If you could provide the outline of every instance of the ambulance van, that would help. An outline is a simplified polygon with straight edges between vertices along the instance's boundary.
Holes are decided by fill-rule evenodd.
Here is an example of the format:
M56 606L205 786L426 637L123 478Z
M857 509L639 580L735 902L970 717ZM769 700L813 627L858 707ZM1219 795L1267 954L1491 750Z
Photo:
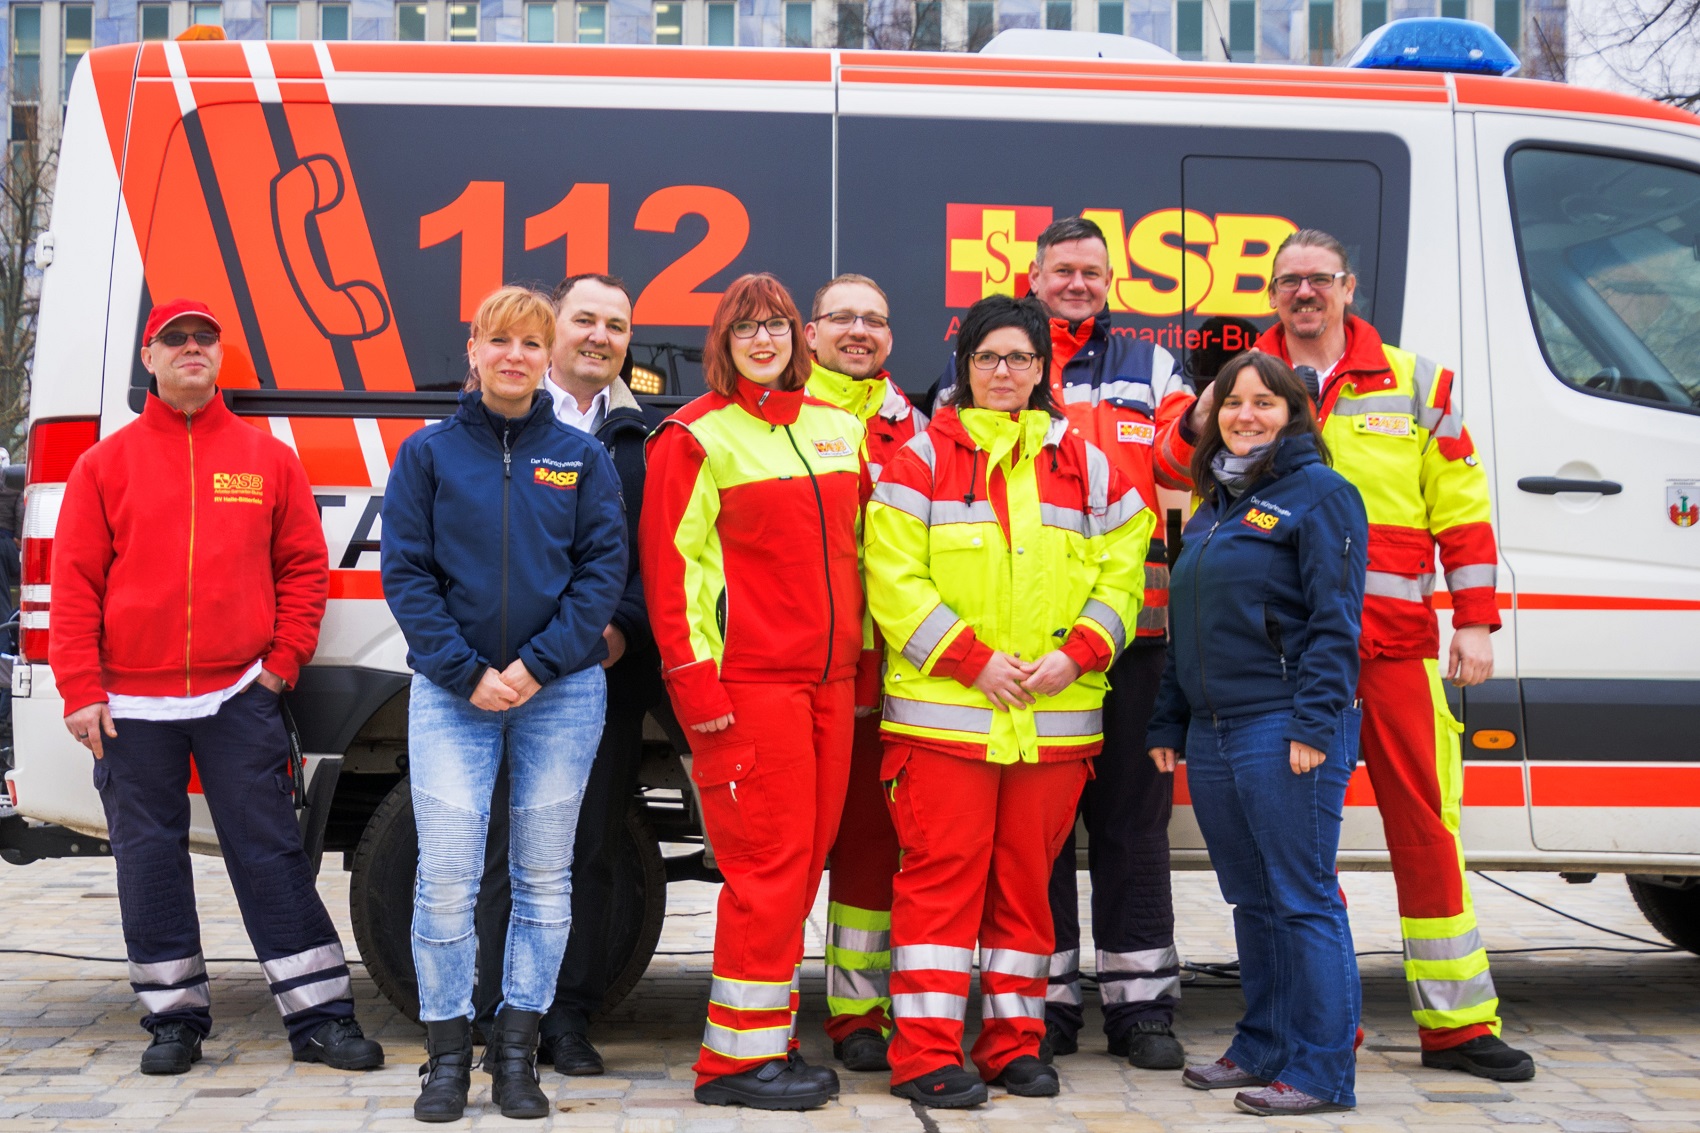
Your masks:
M64 481L77 456L137 414L148 379L136 356L149 304L181 295L209 300L226 326L223 386L235 412L294 447L313 483L331 556L330 603L317 656L289 697L307 760L299 803L310 846L351 868L354 925L364 963L392 1001L415 1009L408 941L415 846L407 783L405 645L380 593L381 494L399 442L448 412L466 373L466 322L482 296L505 280L553 282L567 273L612 270L632 286L639 361L652 358L673 404L703 388L691 359L725 285L743 271L772 270L803 300L837 271L866 272L891 293L897 381L918 394L941 370L962 310L988 293L1022 293L1036 235L1053 219L1083 212L1106 231L1116 279L1109 300L1114 332L1153 341L1181 360L1200 348L1239 348L1234 317L1268 326L1267 284L1275 246L1299 226L1337 233L1357 266L1357 308L1387 340L1458 369L1465 414L1493 486L1502 612L1494 680L1456 698L1465 749L1462 834L1472 868L1624 874L1657 929L1700 952L1700 118L1656 103L1563 85L1458 73L887 52L339 42L153 42L91 51L73 81L52 221L38 251L44 274L29 437L21 658L13 676L16 752L0 839L9 860L108 852L88 754L68 736L47 655L53 627L50 557ZM711 876L674 723L654 722L617 907L624 995L653 952L668 878ZM1349 792L1342 868L1387 868L1381 825L1362 770ZM1181 773L1172 835L1180 867L1208 867ZM193 849L215 854L217 840L197 797Z

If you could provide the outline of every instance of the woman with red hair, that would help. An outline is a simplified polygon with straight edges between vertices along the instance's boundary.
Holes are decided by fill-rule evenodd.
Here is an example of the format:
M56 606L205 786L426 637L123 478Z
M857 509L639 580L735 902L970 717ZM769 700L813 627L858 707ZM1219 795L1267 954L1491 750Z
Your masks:
M703 353L708 392L669 417L651 438L638 544L650 617L675 715L688 730L704 825L725 881L718 906L712 986L694 1093L700 1103L798 1111L823 1105L839 1091L833 1070L808 1066L796 1052L794 1020L804 927L838 826L849 773L854 707L854 674L863 643L863 601L857 536L863 426L855 416L803 393L812 365L800 342L803 322L790 295L774 276L755 273L734 281L717 308Z

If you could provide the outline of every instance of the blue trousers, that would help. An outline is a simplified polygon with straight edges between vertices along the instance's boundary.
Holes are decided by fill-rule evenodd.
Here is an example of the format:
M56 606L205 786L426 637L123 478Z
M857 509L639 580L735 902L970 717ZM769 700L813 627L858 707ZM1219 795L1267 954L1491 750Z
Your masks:
M1339 722L1324 763L1303 775L1293 774L1285 731L1291 713L1284 711L1231 719L1193 717L1186 739L1186 770L1193 806L1225 899L1232 904L1246 1009L1226 1056L1245 1071L1338 1104L1355 1105L1355 1035L1361 1012L1361 991L1350 929L1335 870L1346 786L1357 763L1360 711L1348 708Z
M606 685L603 670L594 665L549 682L518 708L492 713L416 674L412 680L409 716L409 771L420 847L413 925L413 953L418 973L422 1022L472 1017L477 955L474 913L481 881L493 786L505 754L511 780L509 861L513 903L509 918L502 987L504 1005L541 1014L550 1008L571 925L572 859L580 806L604 722Z

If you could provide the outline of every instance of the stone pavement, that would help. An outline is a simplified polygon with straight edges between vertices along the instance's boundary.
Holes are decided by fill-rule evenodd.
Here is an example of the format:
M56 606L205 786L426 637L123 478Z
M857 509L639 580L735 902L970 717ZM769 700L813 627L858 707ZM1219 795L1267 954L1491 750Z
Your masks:
M1541 1070L1534 1082L1502 1087L1463 1075L1421 1070L1396 953L1363 957L1366 1046L1359 1054L1358 1110L1328 1117L1271 1122L1235 1113L1228 1097L1183 1089L1176 1074L1133 1071L1090 1040L1079 1054L1061 1060L1063 1094L1047 1101L995 1096L982 1110L921 1114L889 1096L883 1076L845 1074L841 1102L805 1116L703 1108L691 1101L691 1070L709 979L714 885L673 885L662 947L646 979L596 1036L611 1069L605 1078L569 1079L544 1071L559 1111L546 1123L511 1122L485 1110L489 1079L476 1074L471 1117L453 1128L552 1128L658 1133L875 1130L926 1133L1140 1133L1159 1130L1496 1130L1502 1133L1700 1133L1700 957L1677 953L1560 950L1496 957L1494 969L1504 1006L1507 1039L1534 1052ZM410 1119L423 1033L391 1010L355 967L361 1020L387 1046L389 1065L377 1072L351 1075L292 1061L258 967L252 961L211 963L217 1029L205 1044L206 1061L180 1079L143 1078L135 1069L145 1040L122 964L0 953L0 1130L343 1130L423 1129ZM108 957L123 957L111 861L62 861L0 868L0 949L38 949ZM1643 948L1567 921L1475 878L1484 936L1492 949L1596 945ZM1592 921L1643 937L1652 936L1618 876L1574 887L1551 875L1495 874L1516 888ZM1233 957L1230 920L1209 873L1175 876L1182 955L1196 963ZM1195 1061L1208 1061L1224 1049L1241 1004L1236 989L1193 985L1186 991L1177 1030ZM1391 878L1378 874L1345 875L1359 950L1381 953L1398 947ZM196 859L207 956L251 957L220 862ZM831 1051L821 1032L823 902L810 926L803 1033L806 1056L827 1063ZM347 875L327 869L320 886L348 944Z

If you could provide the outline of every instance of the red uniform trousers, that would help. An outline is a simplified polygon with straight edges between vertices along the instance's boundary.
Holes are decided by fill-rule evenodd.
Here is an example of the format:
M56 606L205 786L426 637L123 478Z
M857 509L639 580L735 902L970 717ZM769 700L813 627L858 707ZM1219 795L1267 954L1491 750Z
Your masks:
M1382 817L1397 891L1407 979L1423 1050L1447 1049L1484 1035L1500 1033L1498 1002L1464 873L1462 849L1458 834L1462 795L1461 728L1448 709L1436 660L1375 657L1362 660L1359 686L1363 715L1361 750Z
M893 880L899 866L900 850L880 775L883 750L878 713L856 719L849 780L839 831L830 856L826 970L829 1017L824 1030L837 1043L858 1029L890 1030L890 932Z
M1036 1055L1045 1027L1046 992L1053 934L1047 894L1051 865L1074 820L1078 799L1089 774L1088 760L1001 765L889 740L883 771L890 785L890 807L904 856L893 889L891 987L896 1029L888 1053L894 1086L946 1066L959 1066L975 945L980 945L982 1029L970 1055L982 1078L992 1080L1017 1056Z
M693 749L692 772L701 800L704 825L725 882L718 903L711 992L703 1041L696 1065L697 1085L786 1057L794 1042L798 971L803 952L803 926L817 893L828 850L836 834L848 778L854 703L852 678L824 683L723 682L734 709L735 723L718 734L689 733Z

